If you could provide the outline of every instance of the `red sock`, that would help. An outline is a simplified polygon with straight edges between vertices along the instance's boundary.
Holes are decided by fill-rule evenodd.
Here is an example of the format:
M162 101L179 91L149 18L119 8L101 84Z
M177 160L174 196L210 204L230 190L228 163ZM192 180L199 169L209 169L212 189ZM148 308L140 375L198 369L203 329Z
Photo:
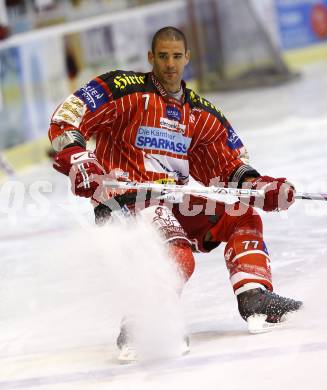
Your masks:
M189 243L185 241L179 240L175 240L169 243L169 252L172 257L176 262L183 275L185 282L190 278L193 273L195 266L195 262L193 254Z

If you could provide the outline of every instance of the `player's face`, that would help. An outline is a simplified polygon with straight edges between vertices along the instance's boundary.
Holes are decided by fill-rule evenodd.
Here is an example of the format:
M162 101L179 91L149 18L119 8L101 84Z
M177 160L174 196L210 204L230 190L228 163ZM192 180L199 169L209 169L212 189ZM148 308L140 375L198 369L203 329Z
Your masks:
M185 51L184 41L168 40L163 40L159 39L156 41L155 52L148 52L148 59L153 68L153 72L159 79L168 92L175 92L179 90L185 67L189 61L190 54L189 51Z

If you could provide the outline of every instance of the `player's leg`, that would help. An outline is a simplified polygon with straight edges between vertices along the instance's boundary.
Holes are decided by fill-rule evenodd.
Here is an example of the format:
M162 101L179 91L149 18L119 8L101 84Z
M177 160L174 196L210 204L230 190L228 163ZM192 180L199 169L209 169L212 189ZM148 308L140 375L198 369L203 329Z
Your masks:
M247 320L255 315L261 315L266 317L262 320L270 323L276 323L282 321L285 315L290 312L298 310L302 304L302 302L280 296L272 292L273 290L269 255L263 237L263 230L261 218L257 212L252 208L239 203L236 205L227 206L224 214L215 226L211 228L207 236L208 240L228 242L225 248L225 259L227 267L230 273L230 278L235 294L237 297L239 311L243 319ZM261 331L258 327L258 332Z
M139 211L137 215L154 227L158 231L162 238L163 243L167 246L169 255L176 263L180 272L184 283L191 277L195 267L195 263L193 253L192 254L191 242L188 238L186 233L169 208L163 205L156 205L147 207Z
M147 207L137 212L137 215L150 224L158 231L161 236L163 241L167 246L169 255L177 265L180 272L181 280L180 288L175 293L180 294L185 283L191 276L194 270L195 264L190 242L180 224L173 215L170 209L164 206L157 205ZM123 362L133 361L137 358L135 349L133 347L132 333L133 326L128 325L129 320L125 319L122 322L121 330L117 340L117 344L121 351L118 359ZM189 353L188 337L181 341L181 354Z
M201 198L191 197L189 209L193 209L193 205L205 204L202 211L191 217L181 212L180 208L175 207L174 211L175 215L187 233L197 244L198 251L209 251L215 248L222 242L226 242L225 255L226 264L230 274L230 279L237 298L241 316L246 320L255 313L265 314L268 322L279 322L285 313L296 310L301 306L301 302L278 296L272 292L273 288L271 274L269 254L263 239L263 232L261 219L254 209L240 203L233 205L226 205L219 202L209 205Z
M261 218L257 212L252 208L239 203L236 205L226 205L224 214L220 218L216 225L209 230L205 237L206 241L218 241L226 242L225 253L226 264L230 274L230 279L234 292L238 291L244 285L250 283L256 283L264 286L269 290L273 290L269 255L263 239L263 228Z
M169 255L176 263L180 272L181 280L180 288L175 293L180 294L184 284L191 276L194 270L195 264L190 242L185 232L179 223L173 215L170 209L164 206L156 205L140 209L136 214L155 228L161 236L164 244L167 246ZM120 350L118 360L122 362L129 362L137 359L133 341L133 319L125 317L122 321L120 331L117 340L117 345ZM111 212L110 208L104 205L98 205L95 210L96 220L97 224L102 225L106 223L111 218ZM181 353L184 354L189 351L188 342L188 337L181 341ZM133 215L136 208L129 206Z
M143 216L146 220L158 230L162 237L163 241L168 246L168 252L172 259L176 262L185 282L190 278L194 270L195 264L191 246L191 242L187 237L186 233L172 213L167 207L158 205L156 206L152 206L145 208L138 212L138 214ZM94 209L96 224L100 226L103 225L109 221L111 216L111 210L108 206L101 204Z

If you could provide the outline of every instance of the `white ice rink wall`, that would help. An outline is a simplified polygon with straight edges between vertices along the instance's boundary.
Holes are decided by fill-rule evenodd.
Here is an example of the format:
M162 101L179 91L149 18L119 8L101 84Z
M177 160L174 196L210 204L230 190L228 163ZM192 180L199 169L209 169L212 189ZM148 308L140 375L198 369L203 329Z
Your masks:
M15 35L5 41L0 42L0 151L5 149L4 155L14 169L20 169L28 164L35 163L47 158L45 151L48 146L46 135L50 116L58 103L67 95L95 75L114 69L125 68L143 71L148 69L146 55L153 32L164 25L170 24L187 30L187 0L173 0L155 4L95 17L89 19ZM327 58L327 0L252 0L253 5L277 44L283 51L286 59L292 67L299 67L305 62ZM193 78L192 64L187 70L186 79Z

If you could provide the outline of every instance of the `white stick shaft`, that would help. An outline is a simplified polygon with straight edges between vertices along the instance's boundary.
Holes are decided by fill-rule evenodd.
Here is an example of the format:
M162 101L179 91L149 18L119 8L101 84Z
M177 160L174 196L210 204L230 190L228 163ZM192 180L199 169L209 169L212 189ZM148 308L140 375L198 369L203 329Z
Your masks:
M213 186L207 187L191 186L187 185L185 186L181 185L167 184L149 183L127 182L112 181L108 180L104 180L103 183L104 186L114 189L132 190L143 191L152 191L161 193L164 192L166 193L171 192L179 192L187 194L197 194L205 196L216 195L228 195L240 197L248 197L252 196L257 197L264 197L264 191L260 190L243 189L233 188L228 188Z
M301 192L297 192L295 196L295 199L306 200L318 200L327 201L327 193L311 193Z
M221 195L226 195L246 198L251 197L259 198L264 196L264 190L241 189L237 188L211 186L209 187L204 187L185 185L164 184L152 183L127 182L107 180L104 180L103 185L112 189L144 191L152 191L161 193L176 192L187 194L196 194L204 196ZM320 200L327 201L327 193L315 193L297 192L294 199L307 200Z

